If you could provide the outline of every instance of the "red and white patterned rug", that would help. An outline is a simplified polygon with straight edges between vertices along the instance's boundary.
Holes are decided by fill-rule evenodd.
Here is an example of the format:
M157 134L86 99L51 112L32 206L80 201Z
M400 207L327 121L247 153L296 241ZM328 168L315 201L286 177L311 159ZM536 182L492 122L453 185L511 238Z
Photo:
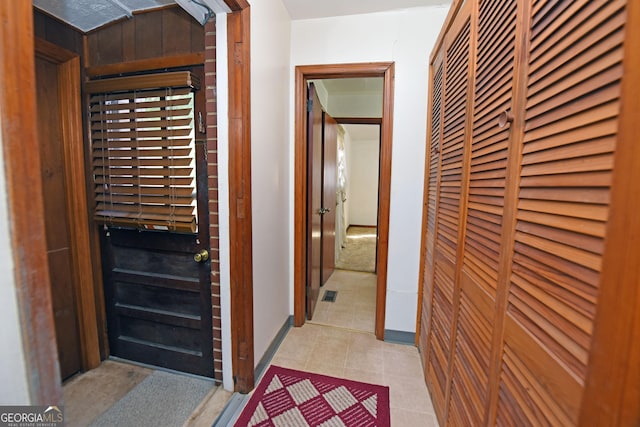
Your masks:
M236 427L265 427L269 426L280 427L314 427L318 426L327 427L357 427L390 426L389 387L370 384L278 367L272 365L265 374L235 424Z

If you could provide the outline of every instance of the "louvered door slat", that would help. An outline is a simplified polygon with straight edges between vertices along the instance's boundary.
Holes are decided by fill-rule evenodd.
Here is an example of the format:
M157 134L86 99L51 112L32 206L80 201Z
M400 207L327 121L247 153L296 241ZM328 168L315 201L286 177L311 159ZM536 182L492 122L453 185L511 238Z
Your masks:
M449 356L452 346L452 336L454 309L454 296L461 196L462 174L466 119L468 76L470 23L467 23L459 27L457 35L448 40L444 48L444 67L435 78L434 86L441 86L442 98L441 138L439 149L432 148L431 155L437 157L439 162L437 172L432 161L430 165L429 180L438 183L438 189L429 187L427 199L430 205L435 205L436 209L433 219L433 253L426 256L433 258L432 283L433 293L430 335L431 349L428 362L428 376L434 377L429 380L436 390L432 394L435 406L440 412L445 409L450 366ZM427 213L427 223L431 225L431 219Z
M609 216L610 186L619 110L624 11L625 2L561 2L537 0L533 9L546 16L533 16L529 78L525 117L521 176L516 228L505 329L499 407L515 403L522 409L516 418L524 424L543 425L576 424L587 369L606 227Z
M432 91L430 98L430 115L429 120L430 124L428 146L428 159L425 183L426 191L425 197L426 209L426 228L424 242L425 261L422 305L426 308L432 306L433 288L433 257L435 237L435 219L440 158L439 156L441 137L441 127L443 70L442 57L433 66L434 73ZM423 310L421 314L421 331L419 339L422 361L425 373L430 372L428 361L429 336L431 325L431 311Z
M455 353L453 361L453 371L449 414L458 413L467 425L481 425L484 419L488 394L488 378L491 337L493 333L493 317L501 240L501 228L504 205L504 189L507 161L509 130L498 128L496 120L501 111L507 109L512 97L511 84L513 80L516 18L517 1L497 2L481 0L478 21L478 40L472 128L468 203L466 212L465 249L462 261L462 271ZM454 418L450 415L449 423L454 424Z

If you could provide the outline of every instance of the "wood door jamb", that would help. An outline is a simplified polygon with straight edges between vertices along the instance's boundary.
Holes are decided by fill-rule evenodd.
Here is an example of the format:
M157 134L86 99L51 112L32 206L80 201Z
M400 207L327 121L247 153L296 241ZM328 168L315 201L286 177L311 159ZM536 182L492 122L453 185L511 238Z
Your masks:
M377 275L375 336L380 340L384 339L385 312L386 308L388 242L389 226L391 162L393 111L393 94L394 62L381 62L379 63L335 64L322 65L296 66L295 73L295 181L294 197L295 201L294 214L294 326L302 326L305 321L305 281L306 273L305 238L307 182L306 109L306 88L308 80L319 79L353 77L384 77L383 113L381 134L379 194L378 207L378 247L376 264L378 268Z
M230 262L232 353L233 376L235 384L235 390L242 393L248 393L253 389L255 380L254 374L253 287L251 181L251 135L250 70L250 7L241 1L237 2L241 9L227 15L227 46L229 81L229 170L229 211L233 214L229 215Z
M33 33L33 7L31 2L0 2L0 20L4 21L0 29L0 74L3 80L0 86L0 127L7 195L7 222L11 224L10 240L12 261L15 274L14 283L19 318L15 325L4 326L20 328L26 373L24 380L31 404L48 405L62 403L62 393L55 338L44 226L44 215L41 178L32 171L40 170L37 127L34 118L36 114L35 63Z
M85 176L81 97L80 62L79 56L58 46L36 37L35 48L37 55L55 64L59 71L59 101L62 123L65 176L67 184L67 202L69 214L69 226L71 238L74 243L72 251L75 303L78 319L78 325L83 371L92 369L100 365L100 350L99 346L95 296L93 279L94 275L93 271L87 210L86 180Z

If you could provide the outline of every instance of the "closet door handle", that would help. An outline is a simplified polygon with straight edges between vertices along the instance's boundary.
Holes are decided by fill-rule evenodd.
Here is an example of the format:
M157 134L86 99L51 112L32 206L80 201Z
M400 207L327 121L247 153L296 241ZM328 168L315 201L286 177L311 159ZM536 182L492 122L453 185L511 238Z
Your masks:
M514 118L512 114L507 110L503 110L498 117L498 125L500 128L504 128L507 124L513 122Z

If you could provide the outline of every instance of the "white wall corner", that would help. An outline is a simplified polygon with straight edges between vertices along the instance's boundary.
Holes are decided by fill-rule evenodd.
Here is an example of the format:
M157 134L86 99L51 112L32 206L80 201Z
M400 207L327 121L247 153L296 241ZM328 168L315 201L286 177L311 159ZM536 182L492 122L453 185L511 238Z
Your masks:
M229 172L228 91L227 29L227 14L221 13L216 15L216 91L217 113L217 131L218 139L217 143L218 157L218 188L220 283L222 352L223 378L223 386L226 391L234 391L232 356L231 305L230 270L229 207Z

